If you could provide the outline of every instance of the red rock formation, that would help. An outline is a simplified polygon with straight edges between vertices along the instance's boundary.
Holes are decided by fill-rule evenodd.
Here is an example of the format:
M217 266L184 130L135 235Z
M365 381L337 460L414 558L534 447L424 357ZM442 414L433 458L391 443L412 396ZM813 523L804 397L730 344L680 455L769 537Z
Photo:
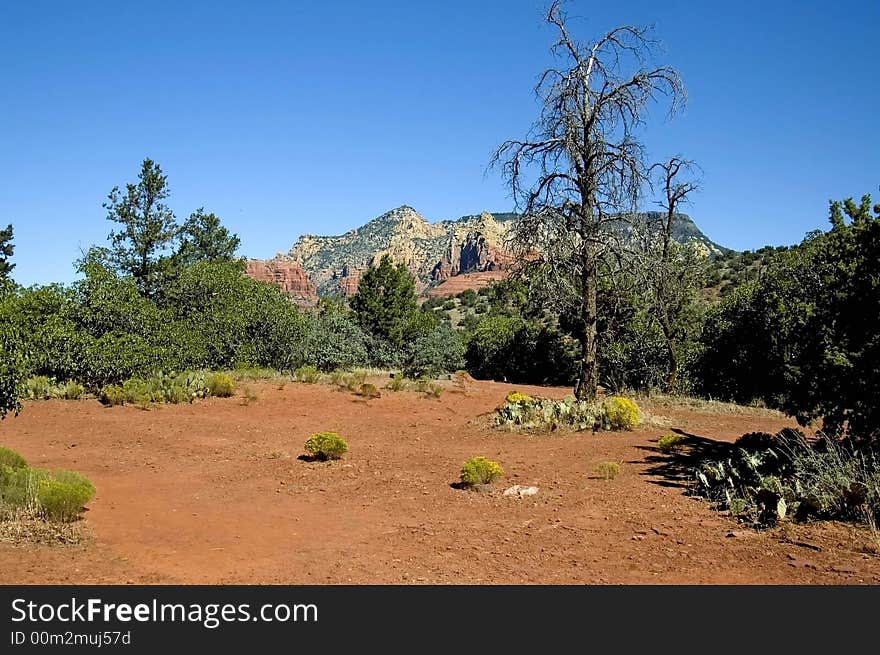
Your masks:
M292 300L298 304L311 306L316 304L318 300L316 288L302 267L297 263L292 261L279 259L267 260L252 260L248 261L245 272L250 277L256 280L273 283L279 286L283 292L290 296Z
M507 275L507 270L497 270L482 271L460 274L449 278L427 291L424 295L426 298L437 297L446 297L453 296L468 289L476 291L496 281L504 279Z
M357 292L361 271L356 269L345 266L339 274L333 276L337 281L338 293L345 297L351 297Z
M481 233L469 233L463 243L453 240L443 258L436 264L431 272L431 279L437 281L447 280L456 276L467 273L506 270L513 261L512 255L493 245Z

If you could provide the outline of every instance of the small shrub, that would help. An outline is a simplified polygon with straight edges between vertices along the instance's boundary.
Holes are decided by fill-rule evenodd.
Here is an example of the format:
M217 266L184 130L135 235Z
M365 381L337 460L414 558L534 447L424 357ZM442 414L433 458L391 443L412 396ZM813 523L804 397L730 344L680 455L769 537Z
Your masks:
M0 446L0 467L6 467L12 469L22 469L27 468L27 462L20 454L8 448Z
M243 390L242 405L247 406L258 399L258 397L250 385L246 385Z
M520 403L531 402L533 398L526 394L516 391L512 391L507 394L506 399L506 403Z
M94 495L95 489L91 482L80 474L70 471L58 471L53 475L40 480L36 488L36 499L41 512L45 516L50 519L63 522L67 522L75 520L83 507Z
M376 386L370 383L365 383L360 386L359 395L360 395L368 399L373 399L381 397L381 394L376 387Z
M612 430L629 430L640 424L639 409L635 402L629 399L621 397L612 397L603 403L607 425Z
M83 385L78 382L71 380L60 386L59 391L61 397L67 400L80 400L85 394L85 389Z
M294 380L309 384L317 383L320 379L321 374L317 367L312 365L307 365L299 368L294 371L293 376Z
M35 376L26 380L25 385L25 397L31 400L46 400L54 397L55 385L53 380L46 376Z
M367 372L361 370L359 371L354 371L345 375L342 381L344 387L349 391L353 393L358 393L361 387L366 381Z
M337 433L331 432L321 432L312 434L305 443L305 449L316 458L323 461L339 459L344 454L348 451L348 445Z
M406 379L402 373L395 373L388 382L385 386L385 389L396 392L403 391L406 387Z
M205 383L207 387L208 395L215 397L231 397L234 392L234 382L229 375L222 373L212 373L206 377Z
M140 405L147 404L153 401L149 387L144 380L133 378L124 382L122 387L124 402L132 404Z
M465 461L462 465L460 473L460 479L463 486L468 487L474 487L480 485L486 485L490 484L503 475L503 469L497 462L489 460L482 456L478 456Z
M685 438L679 434L670 434L659 438L657 442L657 445L660 451L667 454L671 453L678 449L681 441Z
M329 375L330 375L331 384L338 386L344 386L344 380L348 372L340 369L336 369L331 371Z
M99 396L99 401L106 406L113 406L122 405L125 403L126 393L122 386L116 385L107 385L101 389Z
M620 472L620 464L617 462L606 461L604 462L600 462L596 467L596 474L600 477L606 480L614 480Z
M431 381L427 385L424 391L425 394L431 396L435 398L439 398L442 394L444 392L444 388L440 385Z

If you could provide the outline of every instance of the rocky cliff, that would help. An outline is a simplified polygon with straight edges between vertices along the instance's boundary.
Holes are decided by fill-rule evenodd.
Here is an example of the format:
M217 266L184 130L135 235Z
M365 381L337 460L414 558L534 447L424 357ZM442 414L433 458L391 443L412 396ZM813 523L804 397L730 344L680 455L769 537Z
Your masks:
M418 291L447 296L452 289L477 288L502 277L513 261L506 241L515 214L506 213L469 215L456 220L430 223L410 206L404 205L384 214L355 229L338 236L303 235L287 253L265 262L252 260L247 273L258 279L276 280L293 297L312 302L315 295L352 295L356 290L361 272L376 264L387 253L395 262L405 264L416 278ZM681 242L696 241L704 246L708 254L719 253L724 250L705 237L689 217L681 215L676 219L675 238ZM466 274L468 276L454 285L447 282ZM654 213L644 215L645 219L656 218Z
M303 268L297 263L280 257L272 260L248 260L245 273L250 277L257 280L276 284L298 304L305 305L312 305L317 303L318 297L316 288Z

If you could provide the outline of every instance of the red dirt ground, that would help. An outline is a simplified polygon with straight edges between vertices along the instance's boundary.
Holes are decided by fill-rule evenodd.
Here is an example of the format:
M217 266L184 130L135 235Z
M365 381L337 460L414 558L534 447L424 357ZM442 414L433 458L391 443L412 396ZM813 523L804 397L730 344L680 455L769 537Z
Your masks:
M77 546L0 545L0 583L403 583L675 583L880 583L880 557L866 553L872 537L865 530L842 524L811 524L759 533L744 528L688 495L654 442L673 427L704 439L728 441L752 430L774 431L791 422L762 412L716 413L672 407L648 407L670 419L670 427L645 427L626 433L523 435L492 430L480 416L500 404L512 385L476 381L465 394L450 390L437 400L412 392L386 393L369 402L326 385L255 384L258 399L245 406L240 398L214 399L178 406L105 408L95 401L29 403L21 415L0 423L0 442L21 452L33 466L80 470L93 480L98 490L85 515L85 528L92 538ZM474 493L453 489L461 462L477 453L499 461L507 472L495 493ZM351 445L344 460L329 464L298 461L310 432L337 430ZM502 497L501 490L515 483L540 486L540 495L524 499ZM622 462L620 476L607 482L592 475L597 463L608 460ZM564 395L566 390L519 387L527 393Z

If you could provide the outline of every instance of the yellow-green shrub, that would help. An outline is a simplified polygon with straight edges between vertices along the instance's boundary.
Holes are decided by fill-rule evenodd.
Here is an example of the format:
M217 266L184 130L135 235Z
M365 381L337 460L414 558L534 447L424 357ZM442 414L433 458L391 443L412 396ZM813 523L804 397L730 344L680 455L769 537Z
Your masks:
M305 443L306 450L318 459L326 461L327 460L338 459L348 451L348 445L336 432L319 432L311 435Z
M296 381L311 384L317 383L320 379L321 374L317 367L312 365L307 365L299 368L294 371L293 376Z
M397 392L406 389L406 379L403 374L398 372L394 374L385 386L386 389Z
M532 399L532 397L526 394L522 393L518 391L512 391L507 394L506 399L506 403L519 403L530 402Z
M617 462L605 461L607 462L600 462L596 467L596 474L606 480L611 480L617 477L620 472L620 464Z
M657 442L658 448L664 453L670 453L677 449L684 437L679 434L670 434L659 438Z
M125 402L126 394L123 388L118 385L107 385L100 391L99 400L103 405L112 406L123 405Z
M629 430L640 424L639 409L635 402L627 398L621 397L613 397L605 401L603 405L606 420L610 429L615 430Z
M210 396L227 398L233 395L235 386L231 376L223 373L212 373L207 376L206 381L207 390Z
M80 400L85 394L85 389L83 385L76 381L71 380L59 386L59 396L67 400Z
M381 397L381 394L376 387L376 386L370 383L363 383L361 387L358 394L368 399L372 399Z
M50 477L42 478L36 486L36 499L40 510L43 515L53 520L65 522L75 520L83 507L94 495L95 489L91 482L83 476L75 472L60 470Z
M0 446L0 467L7 467L11 469L20 469L27 468L27 462L20 454L8 448Z
M460 476L461 483L467 487L490 484L504 474L503 469L496 461L489 460L482 456L476 456L464 462L461 467Z

